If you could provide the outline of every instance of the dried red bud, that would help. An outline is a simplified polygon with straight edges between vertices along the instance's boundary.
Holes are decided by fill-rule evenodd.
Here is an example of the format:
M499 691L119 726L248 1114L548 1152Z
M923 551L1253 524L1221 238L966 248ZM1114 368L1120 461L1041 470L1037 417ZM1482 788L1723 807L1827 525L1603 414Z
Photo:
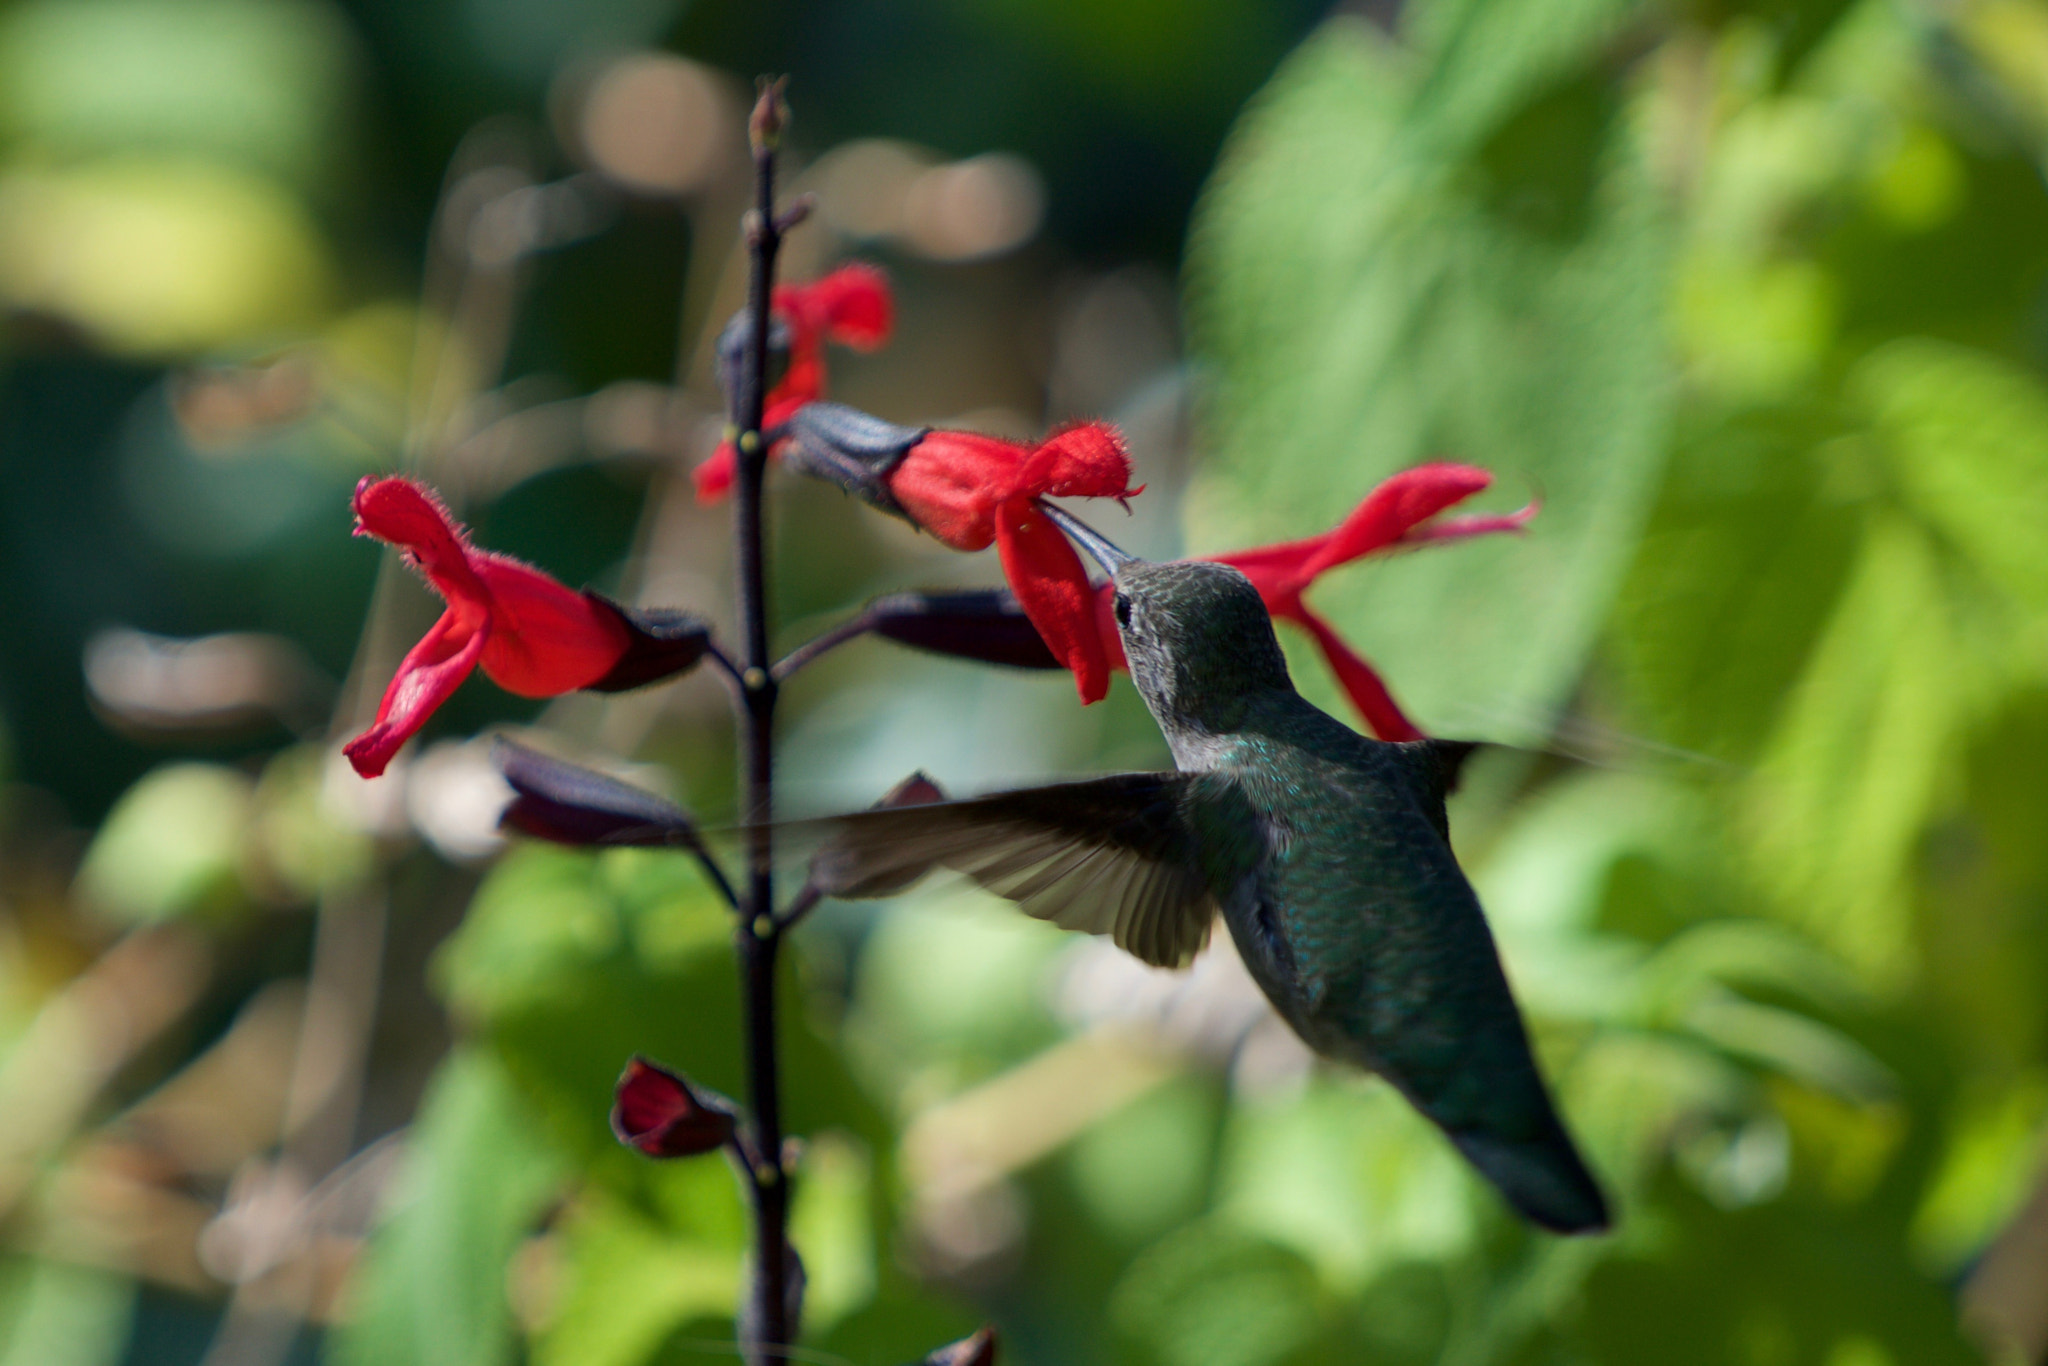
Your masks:
M643 1058L631 1059L616 1088L610 1126L619 1141L657 1159L700 1155L718 1150L732 1140L736 1126L735 1108L728 1101Z

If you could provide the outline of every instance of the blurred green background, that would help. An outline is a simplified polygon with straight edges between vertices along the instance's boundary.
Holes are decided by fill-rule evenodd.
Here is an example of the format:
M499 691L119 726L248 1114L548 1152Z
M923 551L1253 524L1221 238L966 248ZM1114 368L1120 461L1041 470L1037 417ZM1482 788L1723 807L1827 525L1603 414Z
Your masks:
M335 757L435 609L428 593L349 529L346 494L361 473L410 467L443 489L485 545L630 598L728 616L726 510L695 505L687 475L719 433L705 342L737 304L744 103L756 71L792 74L791 186L820 197L786 264L797 279L856 254L891 271L901 318L886 351L833 357L833 395L893 418L1029 435L1083 413L1123 425L1147 489L1117 537L1146 555L1225 550L1324 530L1386 473L1437 456L1495 470L1494 511L1542 500L1531 530L1332 574L1315 598L1431 732L1493 740L1451 817L1562 1104L1622 1211L1612 1237L1564 1242L1525 1230L1383 1084L1311 1064L1224 951L1165 975L950 884L814 917L789 968L788 1121L807 1138L794 1229L810 1273L805 1361L895 1366L992 1319L1024 1366L1555 1363L1876 1366L2048 1360L2048 1183L2048 5L2021 0L1431 0L1339 6L1267 0L5 0L0 20L0 1366L623 1365L729 1359L745 1217L721 1162L647 1163L606 1132L610 1083L635 1051L737 1091L736 982L722 913L690 864L659 854L503 846L481 730L525 726L720 820L731 813L732 737L712 681L532 704L472 681L385 779L360 782ZM983 670L864 640L832 655L785 693L781 779L789 812L862 806L918 766L956 792L1167 760L1128 681L1084 711L1066 677ZM779 637L792 644L877 591L996 580L992 556L952 556L820 486L774 483ZM1316 655L1301 651L1303 690L1351 717Z

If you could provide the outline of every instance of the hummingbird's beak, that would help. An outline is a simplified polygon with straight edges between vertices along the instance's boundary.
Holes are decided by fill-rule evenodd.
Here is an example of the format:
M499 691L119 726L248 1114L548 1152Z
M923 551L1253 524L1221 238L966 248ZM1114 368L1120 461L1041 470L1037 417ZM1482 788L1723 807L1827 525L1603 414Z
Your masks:
M1140 558L1122 550L1086 524L1064 510L1040 499L1037 505L1062 531L1085 550L1113 577L1117 569L1125 565L1140 562Z

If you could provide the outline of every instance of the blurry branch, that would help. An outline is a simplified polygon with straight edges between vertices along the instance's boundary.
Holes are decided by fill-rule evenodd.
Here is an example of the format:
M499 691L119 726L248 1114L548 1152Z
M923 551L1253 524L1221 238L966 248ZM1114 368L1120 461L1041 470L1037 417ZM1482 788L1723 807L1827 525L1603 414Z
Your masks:
M587 396L514 406L520 385L510 385L478 400L470 410L478 425L452 436L440 457L438 484L464 499L493 496L538 473L589 456L638 455L669 465L680 463L689 454L684 436L694 418L715 419L712 410L699 411L680 390L641 381L620 381ZM511 411L491 412L497 406L511 406Z
M453 421L501 371L513 337L517 301L529 256L583 239L609 225L617 205L601 178L583 172L555 183L535 183L525 138L503 123L486 123L471 133L456 152L432 226L419 331L416 340L407 425L407 463L421 469L436 455ZM446 336L433 336L428 331L445 319Z
M901 1143L903 1167L920 1200L953 1200L1029 1166L1181 1070L1181 1059L1147 1030L1114 1024L1072 1036L1015 1068L921 1113L906 1128Z
M182 925L162 925L133 930L42 1006L0 1071L0 1218L13 1210L46 1160L75 1132L108 1082L135 1056L184 1015L197 1000L209 980L211 964L204 939Z
M86 642L82 671L93 702L116 727L149 732L226 731L252 727L272 718L299 735L316 727L332 703L335 687L291 640L263 633L239 632L180 639L119 627L100 631Z
M39 1206L35 1226L17 1245L35 1255L135 1276L201 1299L216 1296L224 1279L235 1280L242 1229L225 1238L217 1207L173 1188L157 1150L104 1136L85 1146L64 1168ZM303 1197L305 1211L283 1256L266 1263L237 1287L248 1307L259 1310L291 1306L286 1321L301 1314L310 1322L328 1323L346 1309L344 1289L396 1167L403 1143L396 1134L373 1144Z
M314 1239L320 1184L349 1154L361 1100L367 1055L376 1016L387 914L384 890L378 886L330 892L319 902L312 965L282 1120L282 1151L276 1163L245 1168L220 1215L202 1236L216 1244L215 1260L236 1286L202 1366L262 1366L283 1360L312 1306L315 1288L314 1267L295 1256ZM283 1271L258 1295L251 1288L276 1271Z

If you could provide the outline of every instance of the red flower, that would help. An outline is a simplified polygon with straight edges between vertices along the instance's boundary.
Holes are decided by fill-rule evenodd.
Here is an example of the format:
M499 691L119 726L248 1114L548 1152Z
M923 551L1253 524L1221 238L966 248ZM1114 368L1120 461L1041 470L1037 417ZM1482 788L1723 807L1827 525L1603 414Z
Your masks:
M1239 568L1253 581L1273 617L1294 622L1310 631L1339 681L1375 735L1389 741L1422 739L1424 735L1401 711L1375 670L1353 651L1302 599L1306 590L1324 572L1363 557L1428 543L1520 529L1536 514L1535 504L1510 514L1431 519L1489 486L1493 478L1486 470L1440 462L1397 473L1372 490L1345 521L1331 531L1303 540L1203 557ZM1112 594L1106 585L1097 593L1097 620L1115 667L1126 667L1111 613Z
M554 696L604 680L634 645L634 634L618 610L512 558L474 549L436 496L408 479L365 477L354 492L357 531L403 548L410 563L447 602L447 610L401 663L382 700L374 724L345 747L345 754L364 778L381 774L395 753L478 665L505 690L527 697Z
M1023 609L1047 645L1073 672L1083 703L1097 701L1107 693L1110 657L1093 619L1093 591L1079 557L1063 535L1034 504L1038 496L1128 498L1141 490L1129 488L1130 460L1120 435L1107 424L1089 423L1065 429L1035 446L962 431L933 431L916 442L882 478L890 497L910 520L955 550L976 551L996 542L1005 573Z
M652 1158L675 1158L714 1152L733 1139L737 1118L728 1100L693 1085L689 1080L638 1056L630 1060L615 1089L615 1103L609 1120L619 1142L635 1147Z
M827 340L863 351L873 350L886 342L893 326L893 303L886 276L875 266L854 262L806 285L776 285L771 297L771 309L788 328L788 367L767 398L763 418L764 430L781 426L802 406L823 397L825 389L824 346ZM709 504L722 499L730 489L736 470L736 451L731 441L726 441L692 473L699 502Z

